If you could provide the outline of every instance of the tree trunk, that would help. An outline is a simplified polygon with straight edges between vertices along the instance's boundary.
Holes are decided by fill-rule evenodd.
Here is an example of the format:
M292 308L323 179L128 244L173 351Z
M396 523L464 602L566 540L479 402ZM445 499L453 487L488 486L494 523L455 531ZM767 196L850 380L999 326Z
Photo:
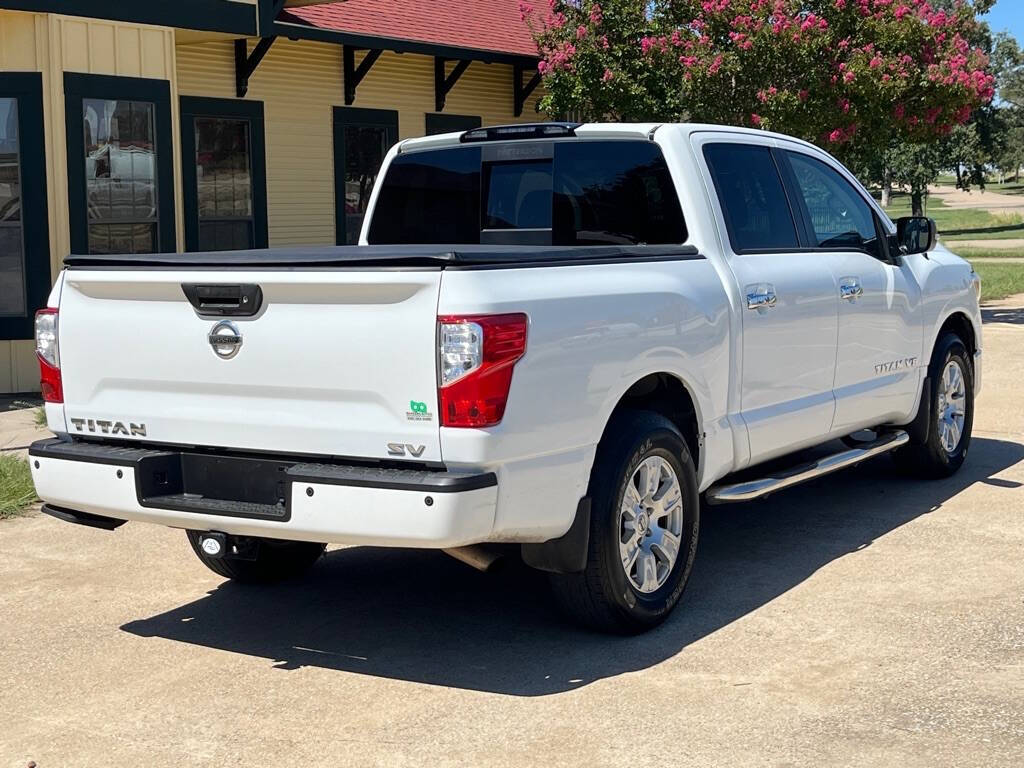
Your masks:
M885 167L883 171L883 179L881 195L881 204L884 209L890 207L892 186L892 172L889 167Z
M913 189L911 194L912 212L912 216L924 216L923 205L923 192L919 189Z
M963 189L963 182L960 163L958 162L956 165L956 189Z

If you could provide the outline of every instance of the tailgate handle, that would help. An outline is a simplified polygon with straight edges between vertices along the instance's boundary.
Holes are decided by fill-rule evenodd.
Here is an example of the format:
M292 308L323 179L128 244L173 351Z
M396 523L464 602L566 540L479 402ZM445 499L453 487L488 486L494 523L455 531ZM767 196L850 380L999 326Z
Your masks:
M182 284L183 293L199 314L219 316L253 316L259 311L263 298L261 286L253 284Z

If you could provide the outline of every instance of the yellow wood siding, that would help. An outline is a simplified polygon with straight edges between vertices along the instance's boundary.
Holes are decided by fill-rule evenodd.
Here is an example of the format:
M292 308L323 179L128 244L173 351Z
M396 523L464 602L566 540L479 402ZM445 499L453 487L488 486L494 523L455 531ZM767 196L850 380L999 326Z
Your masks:
M266 140L269 236L270 246L335 243L335 231L332 107L343 106L342 47L334 44L278 39L251 79L246 99L264 101ZM427 56L384 52L358 87L354 107L393 109L399 111L399 138L424 135L425 113L434 112L433 58ZM480 116L485 125L517 121L513 116L512 66L473 62L447 96L446 113ZM180 44L177 49L179 95L235 98L233 45L230 41ZM528 102L520 121L537 120L535 93Z

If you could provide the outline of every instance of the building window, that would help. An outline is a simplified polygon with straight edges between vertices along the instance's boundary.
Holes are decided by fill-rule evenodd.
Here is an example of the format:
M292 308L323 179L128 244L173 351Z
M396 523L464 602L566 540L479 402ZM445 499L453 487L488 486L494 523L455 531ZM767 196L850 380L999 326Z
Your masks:
M159 218L156 170L155 105L148 101L83 99L82 112L88 229L88 251L93 254L150 253L159 251Z
M21 166L17 98L0 98L0 317L19 317L26 315L25 279L22 218L21 211Z
M51 286L46 183L46 167L43 144L42 79L38 73L6 73L0 73L0 340L31 339L34 312L44 305Z
M248 122L243 120L218 118L196 118L195 123L199 229L199 249L206 251L254 248L252 194L249 129Z
M64 77L66 107L71 240L73 252L94 254L164 252L176 251L169 86L168 81L66 73Z
M396 111L339 107L334 110L335 192L337 244L357 244L373 186L388 149L397 141L398 116Z
M186 251L213 251L267 247L265 146L262 103L192 97L181 97L183 178L184 187Z
M480 117L445 113L425 113L425 135L434 135L455 132L462 132L481 127L482 122Z

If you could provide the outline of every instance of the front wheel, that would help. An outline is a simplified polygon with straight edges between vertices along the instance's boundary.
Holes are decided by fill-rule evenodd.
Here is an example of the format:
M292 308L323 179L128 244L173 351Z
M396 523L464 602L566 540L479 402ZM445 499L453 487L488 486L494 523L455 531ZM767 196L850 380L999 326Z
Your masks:
M239 582L250 583L271 583L299 576L314 564L324 552L326 545L321 543L299 542L261 538L248 538L244 540L246 552L244 558L234 557L211 557L202 550L200 541L204 531L187 530L187 536L192 549L203 564L216 574Z
M920 408L930 408L927 440L911 443L895 453L896 461L907 469L923 477L938 478L951 476L960 468L966 457L972 434L974 402L974 378L969 353L961 339L956 334L946 334L937 342L929 367L929 376L931 383L931 402L921 404Z
M581 573L551 575L552 584L557 599L578 621L596 630L627 634L642 632L662 622L680 599L694 561L699 529L699 504L695 468L686 443L677 428L662 415L646 412L632 412L617 417L609 426L597 452L590 483L591 511L589 550L586 567Z

